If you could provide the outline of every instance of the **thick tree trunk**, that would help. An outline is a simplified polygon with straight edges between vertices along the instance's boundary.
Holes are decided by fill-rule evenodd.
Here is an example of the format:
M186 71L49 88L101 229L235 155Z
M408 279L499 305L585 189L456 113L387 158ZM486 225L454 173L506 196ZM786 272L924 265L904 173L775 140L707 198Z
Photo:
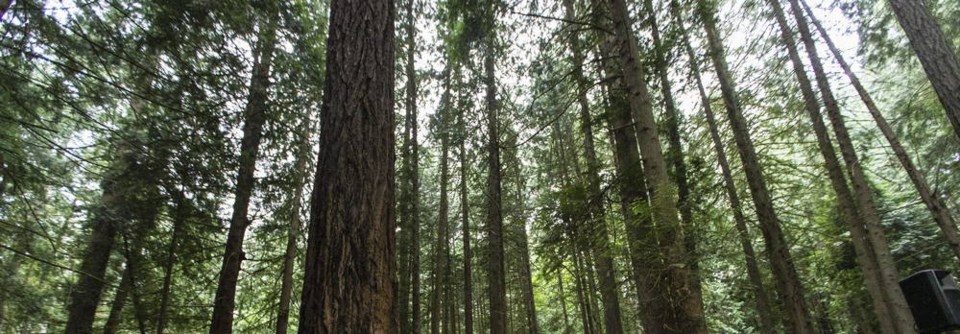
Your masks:
M259 152L263 126L267 118L267 105L270 70L275 47L276 19L273 14L266 14L260 27L262 35L258 39L258 44L255 51L255 61L252 71L248 99L244 114L243 136L241 142L237 183L234 195L233 211L228 232L213 310L210 330L211 334L232 333L233 318L237 282L244 257L243 244L245 234L250 222L247 216L250 201L255 184L256 162Z
M287 240L284 257L279 305L276 329L276 334L283 334L287 333L293 284L293 271L296 264L297 245L301 227L302 192L308 178L307 163L312 152L310 138L311 128L309 115L304 115L298 133L298 155L294 165L295 175L294 193L290 210L290 223L287 233Z
M810 321L810 316L805 302L803 289L778 218L774 209L772 199L765 181L760 163L749 132L749 128L743 114L736 89L725 60L723 44L716 30L715 14L709 4L701 3L699 10L706 34L711 56L719 81L730 124L733 132L757 214L763 236L767 246L766 251L777 285L786 319L786 328L789 333L802 334L814 332Z
M396 288L395 268L394 163L394 3L389 0L369 0L362 3L345 0L336 0L331 3L330 31L327 46L327 76L321 113L320 149L312 199L307 257L298 333L396 333L399 327L394 299Z
M670 318L669 331L687 333L707 333L700 292L693 292L697 287L690 285L696 275L695 269L688 264L688 255L684 234L682 230L674 185L667 174L667 165L662 152L649 94L646 86L644 70L638 58L638 49L633 35L632 24L626 4L624 0L611 0L611 9L622 67L622 85L627 94L627 100L634 117L640 151L643 161L643 173L647 181L652 217L656 224L655 235L660 245L660 251L663 256L664 266L661 276L659 293L665 296L660 298L668 301L667 308Z
M580 45L580 37L577 30L571 30L568 42L573 57L574 67L572 72L577 91L578 114L580 123L580 128L583 138L583 152L587 165L587 176L589 184L591 206L588 216L591 226L595 226L596 235L591 237L594 250L596 264L600 274L601 296L604 306L604 323L608 334L623 333L619 297L613 260L609 250L610 244L601 198L599 164L596 153L593 126L587 94L589 88L585 78L583 68L584 58ZM565 16L568 21L576 21L576 16L573 0L564 0Z
M888 304L894 324L900 333L916 333L913 316L899 286L899 275L884 234L880 216L873 199L872 192L862 168L851 138L849 134L827 76L819 57L814 41L798 0L788 0L813 69L817 84L838 142L843 159L846 165L862 220L868 231L867 237L875 253Z
M801 2L807 14L835 58L849 79L869 112L874 119L878 127L911 180L922 200L939 226L947 242L954 254L960 260L960 233L957 228L956 223L945 204L931 189L927 181L911 159L892 128L882 114L869 93L860 81L831 39L829 35L817 19L805 2Z
M691 45L679 11L679 5L675 0L670 3L671 10L681 34L681 38L685 51L690 59L690 68L700 96L711 139L715 149L729 203L733 212L735 226L744 256L748 275L755 301L755 309L759 318L759 328L762 333L775 333L776 324L770 310L771 304L762 282L762 277L751 240L741 202L726 154L710 99L705 89L696 55Z
M920 61L957 135L960 136L960 61L957 56L955 47L941 29L927 4L927 0L888 0L900 25L903 29Z

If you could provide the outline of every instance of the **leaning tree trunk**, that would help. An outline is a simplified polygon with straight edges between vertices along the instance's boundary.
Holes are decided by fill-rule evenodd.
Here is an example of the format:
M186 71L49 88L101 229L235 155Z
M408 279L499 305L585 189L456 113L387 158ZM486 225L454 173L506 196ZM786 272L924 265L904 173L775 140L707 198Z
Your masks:
M640 151L643 161L643 171L646 178L653 219L656 223L655 235L659 243L665 267L661 274L661 294L666 294L669 301L667 306L672 322L671 331L686 333L707 333L700 292L693 292L697 287L691 285L694 276L698 274L695 269L687 264L688 254L678 212L677 199L673 183L668 175L666 161L663 155L649 93L646 86L644 69L640 63L636 41L633 36L632 22L624 0L611 0L611 12L615 26L619 54L622 64L622 82L634 119Z
M921 172L911 159L892 128L882 114L874 101L835 45L826 31L805 2L801 2L807 14L842 69L851 82L867 109L876 122L878 127L911 180L922 200L939 226L948 244L956 257L960 260L960 233L957 228L956 223L945 204L931 189Z
M738 95L725 58L722 42L717 32L714 9L709 8L710 4L701 3L700 14L706 34L712 60L721 86L721 90L728 117L739 152L763 236L767 246L766 251L781 298L786 320L787 332L798 334L813 333L808 309L805 302L803 289L775 210L753 142L750 136L748 125L742 111Z
M867 238L872 245L877 261L889 308L895 325L899 333L916 333L913 316L898 283L899 275L887 241L884 234L880 216L873 198L872 192L860 163L837 102L820 59L811 33L798 0L789 0L790 5L809 59L828 115L852 184L856 202L860 211L862 220L868 231Z
M256 162L259 152L263 126L267 118L267 105L270 71L276 40L276 19L274 14L269 14L264 17L255 53L255 61L252 72L247 104L244 114L243 136L241 140L239 163L233 208L219 278L212 316L210 334L232 333L236 288L242 262L244 258L243 243L246 230L250 223L247 215L250 201L255 183Z
M745 259L748 276L755 300L755 309L759 318L760 331L764 333L774 333L776 327L774 318L771 313L771 305L762 282L762 277L747 226L747 220L744 214L741 202L726 154L710 99L705 89L701 75L699 64L683 23L678 2L674 0L670 3L672 13L681 35L681 40L685 51L690 59L690 68L700 96L711 139L715 149L729 203L734 217L735 226Z
M572 72L577 91L578 112L581 132L583 136L583 147L584 155L587 165L587 175L589 186L590 207L587 217L591 220L590 225L595 227L595 235L590 237L596 256L595 262L600 273L601 296L604 306L604 323L608 334L623 333L618 287L612 256L609 251L610 243L601 197L599 170L600 166L596 155L592 121L587 93L589 88L585 78L583 69L584 57L581 49L579 32L572 26L568 42L574 64ZM575 21L576 17L573 0L564 0L565 16L568 21Z
M395 298L396 280L395 276L394 155L394 8L391 0L369 0L362 3L348 0L334 0L331 4L331 14L327 53L325 89L321 111L320 149L312 198L307 256L299 324L299 333L397 333L398 327Z
M903 29L920 61L956 133L960 137L960 63L954 46L941 29L927 4L927 0L888 0L900 25Z

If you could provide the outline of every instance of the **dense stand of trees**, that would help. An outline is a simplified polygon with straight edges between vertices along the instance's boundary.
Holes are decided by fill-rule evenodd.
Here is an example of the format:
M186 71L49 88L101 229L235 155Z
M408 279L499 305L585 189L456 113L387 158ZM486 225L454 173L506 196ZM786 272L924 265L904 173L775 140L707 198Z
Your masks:
M559 2L438 0L153 1L54 2L0 0L0 333L50 332L503 333L916 333L915 321L897 282L919 268L960 269L960 234L956 221L960 183L960 49L960 3L929 0L703 0L564 0Z

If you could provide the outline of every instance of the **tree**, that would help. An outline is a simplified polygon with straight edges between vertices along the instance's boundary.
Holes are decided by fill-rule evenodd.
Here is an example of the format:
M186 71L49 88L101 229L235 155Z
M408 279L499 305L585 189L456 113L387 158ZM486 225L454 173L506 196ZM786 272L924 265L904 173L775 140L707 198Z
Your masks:
M700 3L698 10L707 38L711 58L721 86L721 90L729 122L731 126L752 197L762 233L766 244L766 252L773 270L778 290L782 299L781 304L786 314L786 328L789 333L812 333L811 323L804 296L804 291L783 232L754 146L736 89L725 58L723 44L717 32L715 14L712 2Z
M907 37L938 97L956 134L960 137L960 66L955 47L946 36L933 15L926 0L889 0L890 5L899 23Z
M366 332L396 332L398 328L395 299L396 280L395 276L394 155L394 118L393 114L394 86L394 8L392 0L378 0L361 3L339 0L331 2L325 85L321 117L320 147L311 205L306 269L300 314L299 333Z
M276 31L277 19L276 4L266 4L265 15L261 18L260 35L254 50L256 62L253 66L247 103L244 113L243 138L241 139L240 154L233 208L214 304L210 329L210 333L231 333L233 329L233 318L237 281L245 255L243 251L243 243L247 228L251 223L248 214L250 201L255 185L256 162L260 149L263 127L267 119L268 105L268 96L267 92L270 82L270 71L276 46Z

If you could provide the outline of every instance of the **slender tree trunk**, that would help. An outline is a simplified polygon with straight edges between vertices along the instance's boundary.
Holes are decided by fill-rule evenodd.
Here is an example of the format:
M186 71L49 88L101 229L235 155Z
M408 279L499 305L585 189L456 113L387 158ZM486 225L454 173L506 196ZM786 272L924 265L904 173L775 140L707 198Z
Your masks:
M565 291L563 285L563 274L561 270L558 270L557 275L558 279L559 297L562 311L564 329L563 332L565 334L570 334L572 330L570 325L567 305L566 302Z
M473 290L472 257L470 225L469 214L468 166L466 158L466 141L467 135L463 109L457 113L458 121L459 149L460 185L460 198L463 242L464 300L464 322L465 334L473 334ZM457 70L456 75L459 90L460 79L459 70ZM458 103L458 106L462 107L462 103Z
M809 115L814 132L817 138L817 142L823 157L831 184L837 196L841 220L847 224L851 234L851 241L857 255L857 260L862 271L865 285L871 297L874 309L884 333L896 333L895 327L880 275L876 256L872 244L866 237L868 233L865 225L860 220L860 214L847 183L821 114L819 105L799 55L794 37L789 27L782 9L779 3L771 3L775 18L781 29L781 37L790 58L804 102L805 109Z
M525 214L525 184L522 178L522 172L519 159L517 159L517 184L518 188L515 193L516 197L514 200L517 206L517 212L520 235L519 236L521 264L520 273L522 296L524 307L526 312L527 328L527 332L531 334L536 334L540 332L536 314L536 305L534 297L534 293L528 236L526 230L526 224L527 218Z
M261 32L255 52L255 61L252 71L248 99L244 114L243 136L241 142L237 183L235 191L233 209L222 262L212 316L210 334L232 333L233 317L235 306L236 287L241 267L241 263L245 257L243 250L243 243L246 230L250 223L247 214L255 183L256 162L259 152L263 126L267 118L267 105L270 70L275 47L276 19L274 14L267 14L262 19Z
M915 324L911 311L899 286L899 275L884 234L880 216L873 199L872 192L862 168L851 138L839 109L839 105L833 93L819 57L814 41L798 0L789 0L800 34L815 74L816 81L833 128L852 184L856 202L860 210L862 220L868 231L867 238L873 247L884 286L884 290L894 323L899 333L916 333Z
M786 318L786 328L788 332L797 334L814 333L805 301L803 289L778 218L752 141L747 123L744 117L734 83L726 63L721 39L716 30L715 14L709 4L701 3L700 13L706 34L711 56L720 84L729 120L733 131L757 214L763 236L767 246L766 252L774 274Z
M883 135L914 185L922 200L939 226L947 242L956 256L960 259L960 233L957 228L956 223L945 204L931 189L921 172L916 166L911 159L892 128L882 114L871 96L860 81L831 39L829 35L817 19L805 2L801 2L807 14L840 66L841 66Z
M710 99L704 87L699 65L682 20L679 5L675 0L670 3L671 10L681 34L681 38L685 51L690 59L690 68L700 96L710 135L722 174L724 185L734 218L735 226L744 256L748 275L755 301L755 309L759 318L759 328L762 333L775 333L776 324L770 310L771 305L762 282L762 278L747 226L747 222L731 171Z
M941 29L931 11L926 0L888 0L897 20L907 36L939 99L956 134L960 137L960 61L957 56L955 47Z
M396 333L399 326L395 301L396 283L394 193L394 10L393 0L369 0L362 3L345 0L334 0L331 4L330 32L327 45L325 92L321 109L320 149L312 199L307 257L298 333Z
M622 67L622 85L627 94L627 100L634 117L640 151L643 161L643 169L651 202L651 212L656 225L655 234L660 244L665 267L661 275L660 293L670 296L662 299L668 301L667 307L672 323L668 323L669 331L687 333L706 333L706 324L699 292L693 292L698 287L690 286L697 274L688 263L688 255L684 234L679 220L677 199L673 183L668 176L666 163L662 151L649 93L646 86L644 70L638 58L638 49L633 35L632 24L626 4L624 0L611 0L611 13L613 18Z
M131 276L134 274L128 262L125 268L119 285L116 291L108 317L104 327L103 334L112 334L116 333L121 321L122 311L128 298L128 294L132 287L132 283Z
M487 243L488 251L487 278L490 286L488 290L490 329L490 334L502 334L507 332L507 319L506 288L504 264L503 223L501 196L502 177L499 136L499 103L497 99L495 70L494 33L490 30L485 37L486 41L486 47L483 64L484 72L484 83L486 91L485 103L486 109L488 162L487 191Z
M609 249L610 242L601 199L599 165L595 150L593 126L587 94L588 88L583 69L584 58L580 45L580 37L577 30L572 30L568 39L569 47L573 56L574 67L572 73L577 89L577 99L579 110L579 118L583 140L584 155L587 165L587 176L590 188L591 207L588 216L591 226L596 226L592 244L595 250L597 267L600 272L601 286L601 296L604 306L604 321L608 334L623 333L617 281L612 258ZM564 0L566 20L575 21L576 17L573 0Z
M65 328L65 334L87 334L92 333L96 310L101 298L103 289L107 284L105 275L108 263L117 233L118 216L113 207L120 204L120 187L115 180L117 171L107 171L101 186L103 190L101 197L101 202L90 223L91 230L79 270L80 274L77 282L71 292L71 302L68 312L68 321ZM118 161L111 169L126 165ZM126 154L121 153L121 161Z
M699 275L699 258L697 242L697 227L693 221L692 206L690 202L690 188L681 140L680 129L681 117L674 100L671 83L669 76L669 65L665 55L669 51L667 46L663 44L657 19L657 12L651 0L644 0L644 5L648 12L657 74L660 81L660 88L664 106L667 137L670 148L666 155L667 161L672 172L672 176L677 188L677 204L684 233L683 238L687 261L692 273L689 284L691 302L697 304L696 308L703 310L702 284ZM706 332L705 321L700 331Z
M444 91L441 97L440 108L438 112L439 126L438 135L441 147L440 164L440 178L439 182L440 192L437 228L436 241L433 251L432 287L430 307L431 334L440 333L443 307L448 301L441 298L448 282L444 280L446 271L446 260L449 255L449 205L447 187L449 179L449 166L448 162L449 148L447 116L449 112L451 95L449 81L449 66L444 71Z
M182 235L182 231L188 215L188 204L182 189L173 190L174 198L174 212L173 229L171 233L171 239L168 245L166 255L166 259L163 266L163 274L162 285L160 295L161 300L158 313L157 334L162 334L165 330L167 325L174 268L176 261L176 254Z
M298 238L300 233L301 225L302 192L307 180L307 165L309 157L312 153L310 137L310 120L309 115L304 115L304 119L300 122L298 155L294 167L296 181L294 187L295 192L292 200L290 216L290 224L288 229L281 282L281 289L276 330L276 334L286 334L289 320L290 307L293 284L293 272L296 260Z
M400 222L402 230L400 265L400 286L399 293L400 333L420 333L420 267L419 172L418 113L417 107L418 91L418 79L415 66L416 52L416 21L415 0L408 0L405 4L406 17L405 28L407 43L404 70L406 78L405 127L402 157L403 161L400 213Z
M617 185L620 195L620 207L627 229L627 238L632 270L632 279L635 284L644 331L655 334L665 333L670 324L662 318L668 315L666 301L659 292L659 269L662 265L661 254L657 249L650 214L637 214L633 207L638 204L647 205L648 201L642 166L633 121L621 80L622 72L614 37L607 35L600 35L600 56L603 60L601 68L607 93L608 108L607 119L614 151ZM609 6L605 1L595 0L591 2L594 9L594 25L612 29L607 17Z

